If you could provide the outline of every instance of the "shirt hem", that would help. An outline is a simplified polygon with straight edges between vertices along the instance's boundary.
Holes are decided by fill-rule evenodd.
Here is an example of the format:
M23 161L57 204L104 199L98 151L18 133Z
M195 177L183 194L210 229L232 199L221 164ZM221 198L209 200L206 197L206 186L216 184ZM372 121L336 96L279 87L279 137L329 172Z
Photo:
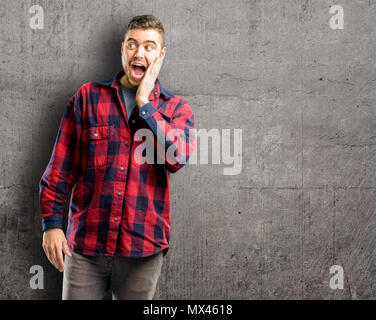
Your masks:
M163 252L163 256L165 256L169 250L169 246L164 246L159 249L161 250L147 251L143 251L142 254L132 255L131 253L117 252L110 253L108 252L96 252L92 250L88 250L75 247L74 247L68 243L68 248L69 246L70 250L76 253L88 256L98 256L111 257L115 256L122 257L138 259L144 258L159 254L159 253Z

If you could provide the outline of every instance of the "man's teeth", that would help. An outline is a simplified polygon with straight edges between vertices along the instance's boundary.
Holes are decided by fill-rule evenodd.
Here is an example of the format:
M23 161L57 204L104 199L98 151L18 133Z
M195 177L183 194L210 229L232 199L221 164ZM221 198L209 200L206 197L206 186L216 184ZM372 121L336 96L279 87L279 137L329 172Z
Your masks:
M138 64L133 64L131 65L135 67L136 66L140 67L144 70L146 70L146 67L144 65Z

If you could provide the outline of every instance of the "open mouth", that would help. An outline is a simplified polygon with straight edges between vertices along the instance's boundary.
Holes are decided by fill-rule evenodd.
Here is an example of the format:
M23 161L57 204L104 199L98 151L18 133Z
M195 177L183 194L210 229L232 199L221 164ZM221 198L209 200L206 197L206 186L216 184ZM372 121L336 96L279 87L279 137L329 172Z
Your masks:
M133 78L137 80L141 79L144 75L146 71L146 67L144 65L138 64L132 64L131 67L131 73Z

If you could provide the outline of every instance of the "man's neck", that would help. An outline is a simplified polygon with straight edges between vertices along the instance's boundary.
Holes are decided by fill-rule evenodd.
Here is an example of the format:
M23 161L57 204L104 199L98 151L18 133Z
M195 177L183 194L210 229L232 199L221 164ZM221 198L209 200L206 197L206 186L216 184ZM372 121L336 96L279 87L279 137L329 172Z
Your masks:
M136 90L137 90L138 87L135 87L131 86L131 85L128 80L126 76L127 75L123 75L120 80L120 83L125 87L129 89Z

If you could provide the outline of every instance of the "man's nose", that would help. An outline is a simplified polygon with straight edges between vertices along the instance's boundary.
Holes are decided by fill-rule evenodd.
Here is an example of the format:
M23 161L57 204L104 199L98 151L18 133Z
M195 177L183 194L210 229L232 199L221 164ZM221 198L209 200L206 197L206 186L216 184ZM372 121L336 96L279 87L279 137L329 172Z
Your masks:
M142 58L144 55L144 51L142 47L143 46L139 46L135 53L134 57L137 58Z

